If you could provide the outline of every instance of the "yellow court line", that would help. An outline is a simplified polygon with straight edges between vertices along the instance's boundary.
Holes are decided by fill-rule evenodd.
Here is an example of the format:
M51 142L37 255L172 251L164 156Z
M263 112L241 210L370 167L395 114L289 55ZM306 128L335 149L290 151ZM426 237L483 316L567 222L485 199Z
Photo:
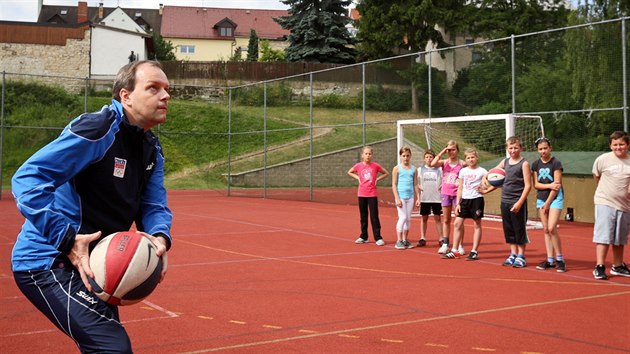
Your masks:
M303 261L274 257L263 256L239 252L213 247L184 240L179 240L180 243L185 243L207 249L220 252L247 257L266 260L272 260L298 264L349 270L356 271L403 275L421 276L426 277L440 278L461 279L486 280L512 282L553 284L574 285L603 286L620 286L616 283L596 281L574 281L527 279L497 278L483 278L468 276L463 276L443 274L425 273L367 268L320 263Z
M580 301L590 300L615 296L630 295L630 290L616 293L588 296L569 299L557 300L541 302L476 311L467 312L456 314L439 316L391 323L333 331L310 334L255 342L237 344L228 346L202 349L195 351L181 353L183 354L193 354L235 349L290 341L334 335L369 330L427 322L473 316L478 315L523 309L542 306Z

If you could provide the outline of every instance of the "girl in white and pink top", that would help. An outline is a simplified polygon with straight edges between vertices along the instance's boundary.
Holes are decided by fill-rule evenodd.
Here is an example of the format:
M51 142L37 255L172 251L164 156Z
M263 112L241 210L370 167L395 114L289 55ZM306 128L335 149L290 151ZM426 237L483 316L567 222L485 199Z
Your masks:
M438 153L432 161L430 167L438 167L442 168L442 177L441 198L444 217L442 219L444 238L440 241L441 245L438 253L443 254L449 251L449 242L451 215L453 208L457 203L457 192L459 184L459 172L465 166L465 162L458 157L459 151L458 143L454 140L450 140L445 148ZM465 254L463 247L460 245L453 245L457 247L460 254ZM447 159L442 159L443 154L447 154Z
M368 243L368 215L372 227L373 235L377 245L383 246L385 243L381 235L381 228L378 210L377 182L389 176L389 172L383 168L380 164L372 161L373 152L371 147L367 146L362 149L362 161L356 164L348 170L347 174L359 181L358 192L358 203L360 214L361 233L355 243Z

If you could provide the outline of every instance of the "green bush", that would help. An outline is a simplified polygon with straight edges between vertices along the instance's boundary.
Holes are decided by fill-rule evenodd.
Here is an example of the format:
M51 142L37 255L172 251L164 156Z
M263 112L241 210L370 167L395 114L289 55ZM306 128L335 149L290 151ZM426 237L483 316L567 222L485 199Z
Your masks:
M265 101L265 91L262 85L248 87L232 90L232 97L235 103L248 106L263 106ZM273 106L290 105L293 97L293 93L290 87L284 84L278 85L267 85L267 106Z
M5 113L10 114L15 111L28 106L40 104L41 105L62 107L69 111L73 111L80 107L80 103L77 96L68 94L62 87L51 86L35 83L29 83L14 81L16 82L8 82L5 87Z
M407 111L411 110L410 95L409 89L403 92L384 88L379 85L377 86L368 86L365 92L366 104L366 110L383 111L397 111L395 112ZM358 98L362 101L362 92L360 92Z

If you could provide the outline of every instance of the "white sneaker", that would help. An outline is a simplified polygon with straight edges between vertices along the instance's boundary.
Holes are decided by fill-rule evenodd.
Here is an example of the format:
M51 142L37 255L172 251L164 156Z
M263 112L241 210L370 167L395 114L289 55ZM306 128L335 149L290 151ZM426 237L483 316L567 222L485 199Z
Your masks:
M438 253L440 254L444 254L448 252L449 251L449 247L448 244L445 243L439 248Z
M463 256L464 255L466 254L463 246L460 246L458 249L458 253Z
M382 239L380 239L376 241L376 245L379 246L383 246L385 245L385 241Z

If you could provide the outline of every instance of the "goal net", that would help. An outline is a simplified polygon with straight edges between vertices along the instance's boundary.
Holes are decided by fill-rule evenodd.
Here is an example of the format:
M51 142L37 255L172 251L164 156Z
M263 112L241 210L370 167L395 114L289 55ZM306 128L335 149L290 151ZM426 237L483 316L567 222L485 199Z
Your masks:
M479 154L479 164L488 170L497 165L501 159L506 158L505 142L508 137L517 136L521 139L525 150L533 150L533 143L537 138L545 136L542 118L538 116L507 114L493 114L491 115L479 115L437 118L411 119L397 121L397 154L401 147L406 146L411 148L413 157L412 162L416 167L424 164L423 158L425 149L432 149L436 154L444 148L449 140L454 140L458 143L460 150L460 159L464 158L463 153L466 148L475 148ZM488 195L486 202L486 215L500 215L500 206L493 201L500 198L500 190ZM530 208L529 212L530 216L535 215L535 211ZM530 223L530 227L535 227Z

